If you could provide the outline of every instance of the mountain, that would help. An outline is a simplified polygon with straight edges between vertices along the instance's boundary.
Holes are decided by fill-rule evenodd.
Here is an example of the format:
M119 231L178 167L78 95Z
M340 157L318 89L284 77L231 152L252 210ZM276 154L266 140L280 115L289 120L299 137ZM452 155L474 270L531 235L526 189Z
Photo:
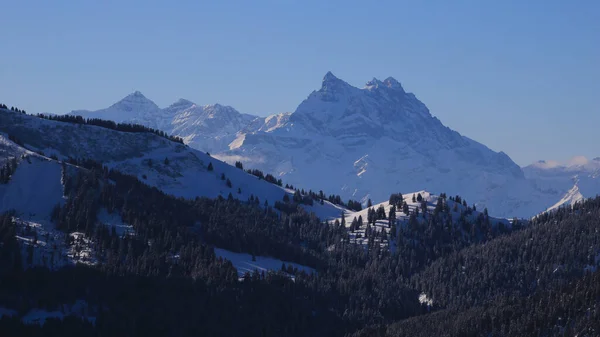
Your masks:
M194 148L210 152L219 152L227 149L230 142L234 140L238 132L255 121L260 122L262 118L247 114L243 114L231 107L218 104L202 106L198 106L192 103L186 107L179 105L176 103L165 109L174 112L171 121L170 126L162 128L165 132L182 137L187 144Z
M149 119L151 120L155 120L159 117L161 110L156 104L147 98L139 91L135 91L118 102L107 108L95 111L83 110L76 110L71 112L72 115L80 115L86 118L96 118L114 121L118 123L129 122L136 122Z
M261 117L241 113L231 107L218 104L201 106L183 98L162 110L138 91L107 108L96 111L77 110L69 114L145 125L182 138L189 146L232 164L241 160L247 167L273 173L290 184L341 195L344 200L355 199L365 204L369 198L377 202L385 199L393 192L425 189L439 194L448 191L458 193L472 203L502 217L529 217L545 210L576 202L585 196L593 196L600 192L600 185L594 177L594 165L600 161L577 158L567 166L552 162L537 163L521 169L504 152L497 152L443 125L414 94L405 91L401 84L391 76L383 81L373 78L362 88L354 87L328 72L324 77L320 89L311 93L293 112Z
M88 118L97 118L114 121L120 123L133 123L164 131L169 134L178 136L184 139L185 143L199 150L207 152L217 152L227 150L229 143L235 139L239 131L245 129L249 132L257 130L263 130L272 124L276 125L277 118L268 121L264 118L248 114L243 114L231 107L218 104L200 106L186 99L180 99L163 110L137 90L108 108L95 111L81 110L70 111L69 115L78 115Z
M0 132L16 136L30 150L61 159L92 159L106 166L137 177L144 182L174 196L187 198L204 197L215 198L220 196L226 198L231 194L233 198L245 201L251 197L258 197L260 201L273 205L287 194L292 197L294 191L266 181L190 147L149 132L123 132L92 125L81 125L50 120L0 109ZM312 206L304 205L307 210L313 212L323 219L339 217L343 208L328 202L321 203L315 202ZM226 181L231 182L231 188ZM18 151L11 147L12 151Z
M584 199L594 197L600 193L600 158L595 158L591 160L582 156L577 156L564 163L541 160L524 167L523 171L527 179L533 182L542 189L549 189L564 196L547 210L551 210L564 205L571 205Z
M560 196L543 192L526 179L521 169L504 152L497 152L444 126L414 94L406 92L398 81L390 77L382 81L375 78L359 89L350 85L328 72L324 77L320 89L311 93L286 120L272 128L241 134L230 144L230 150L215 155L226 161L241 160L249 166L276 173L287 181L315 189L320 188L365 202L369 198L376 201L384 200L394 191L428 190L437 193L452 191L483 208L488 207L492 213L501 216L530 216L552 205Z

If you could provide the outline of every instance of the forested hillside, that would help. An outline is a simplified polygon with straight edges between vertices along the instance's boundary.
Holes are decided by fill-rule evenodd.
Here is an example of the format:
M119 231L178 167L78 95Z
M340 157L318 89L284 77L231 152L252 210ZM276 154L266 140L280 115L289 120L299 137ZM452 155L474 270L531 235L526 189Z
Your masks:
M401 321L388 326L380 325L365 329L352 336L597 336L600 331L600 277L597 271L600 264L600 197L536 217L527 229L491 241L486 244L472 246L435 261L410 279L412 287L424 292L433 302L434 313Z

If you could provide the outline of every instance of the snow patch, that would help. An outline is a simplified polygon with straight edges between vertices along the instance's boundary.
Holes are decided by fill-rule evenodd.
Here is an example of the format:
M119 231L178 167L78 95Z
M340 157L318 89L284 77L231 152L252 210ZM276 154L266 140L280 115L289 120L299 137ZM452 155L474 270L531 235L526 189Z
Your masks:
M281 260L269 257L259 256L252 257L252 255L243 253L236 253L224 249L216 248L214 250L217 256L231 261L233 265L236 269L240 277L244 276L247 273L252 273L255 271L261 272L274 271L281 271L282 266L284 263L286 267L291 266L307 273L312 273L316 271L312 268L295 263Z

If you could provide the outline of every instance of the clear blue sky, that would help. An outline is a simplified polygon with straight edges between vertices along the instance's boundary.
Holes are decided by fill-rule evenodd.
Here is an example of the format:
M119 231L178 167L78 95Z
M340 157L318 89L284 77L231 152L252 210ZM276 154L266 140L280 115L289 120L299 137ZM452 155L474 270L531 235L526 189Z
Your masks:
M21 107L30 112L67 112L74 109L98 109L108 106L134 90L139 90L160 106L166 106L181 97L203 104L220 102L244 112L262 115L293 110L311 91L319 88L322 77L329 70L349 83L360 87L371 78L393 76L409 91L414 92L444 124L498 151L505 151L521 166L541 158L564 160L574 155L600 156L600 1L594 1L355 1L260 0L228 1L91 1L18 1L0 0L1 25L0 34L0 101Z

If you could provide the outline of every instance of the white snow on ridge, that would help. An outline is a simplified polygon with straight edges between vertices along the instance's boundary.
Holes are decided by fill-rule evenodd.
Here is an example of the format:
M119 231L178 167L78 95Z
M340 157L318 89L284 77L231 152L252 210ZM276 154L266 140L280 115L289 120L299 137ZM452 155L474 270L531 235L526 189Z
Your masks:
M585 200L583 196L580 192L578 187L576 183L572 189L567 192L564 197L555 204L547 209L546 212L549 212L558 208L566 206L571 206L578 202Z
M354 243L365 246L368 245L369 239L366 234L369 207L360 211L345 213L344 219L346 227L350 227L354 219L358 219L362 217L363 224L360 228L349 233L350 243ZM408 206L409 210L409 214L414 214L418 207L419 213L418 221L423 221L421 207L421 203L418 201L413 202L411 197L420 195L427 204L427 210L429 214L433 213L440 197L424 190L403 194L404 201ZM375 225L371 225L371 230L378 232L385 232L389 237L391 228L387 218L392 207L388 200L382 203L371 205L376 212L381 206L385 209L386 220L376 220ZM465 206L449 199L445 200L450 209L450 213L454 222L460 218L461 212L465 210ZM397 230L402 226L408 223L410 216L403 213L403 210L396 208L396 218ZM393 252L395 248L395 243L388 240L377 237L374 243L382 248L389 247ZM495 225L501 223L508 227L512 225L509 220L490 217L490 223ZM482 211L478 210L472 213L469 217L470 221L476 219ZM454 209L456 204L456 212Z
M252 273L255 271L261 272L274 271L281 271L282 266L284 263L286 267L291 266L307 273L311 273L315 272L314 269L298 264L269 257L259 256L255 256L254 262L251 254L237 253L218 248L214 248L215 254L219 257L229 260L237 270L240 277L244 276L245 273Z
M149 133L133 133L121 132L94 126L79 125L46 120L31 116L0 111L0 131L19 135L27 146L48 148L62 157L91 158L102 162L107 166L137 177L143 182L175 196L192 199L198 196L213 198L220 196L226 198L230 195L234 198L246 201L252 196L258 197L261 205L267 201L270 206L283 199L284 194L292 194L292 191L260 179L204 153L183 145ZM47 161L48 169L39 168L27 174L22 184L17 184L18 188L29 186L25 192L32 194L30 198L19 198L19 200L34 200L34 186L29 184L36 179L45 180L44 175L52 174L60 178L60 164L53 161ZM342 211L341 207L325 202L323 206L317 203L313 206L304 208L323 219L339 217ZM41 199L38 207L54 207L58 201L59 180L49 179L55 182L54 190L47 192L55 194ZM6 207L15 207L9 202L15 202L6 199ZM0 185L0 201L2 201L2 188ZM211 172L208 168L209 164L214 168ZM231 188L227 184L227 178L231 183ZM38 206L35 202L30 207Z
M560 163L556 161L539 161L523 168L524 173L527 179L531 181L541 189L557 195L558 199L554 204L546 209L547 212L558 208L564 205L571 205L586 198L594 197L600 193L600 158L595 158L590 160L582 156L578 156L573 158L565 163Z

